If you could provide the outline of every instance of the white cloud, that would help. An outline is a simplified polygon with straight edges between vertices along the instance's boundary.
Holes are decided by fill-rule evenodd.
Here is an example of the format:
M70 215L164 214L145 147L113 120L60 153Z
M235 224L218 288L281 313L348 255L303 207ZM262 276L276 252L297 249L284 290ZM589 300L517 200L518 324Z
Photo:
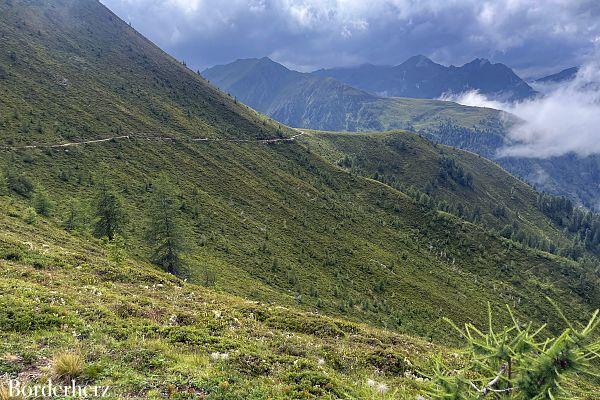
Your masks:
M286 59L276 60L300 66L318 65L324 67L339 65L339 60L355 60L359 63L395 64L415 54L435 56L439 62L459 64L477 57L491 58L520 69L534 70L544 66L565 66L580 63L581 57L592 45L594 38L600 37L600 4L595 0L570 1L566 0L373 0L209 0L100 0L119 15L131 18L134 27L178 58L186 58L194 65L207 66L249 56L257 57L274 53L287 54Z
M582 67L574 80L565 84L549 86L547 93L537 98L514 104L507 104L489 100L484 96L476 92L468 92L454 97L446 96L446 100L454 100L460 104L500 109L516 115L522 122L513 126L508 133L509 144L498 152L500 156L538 157L543 158L573 153L583 156L600 153L600 59L591 60Z

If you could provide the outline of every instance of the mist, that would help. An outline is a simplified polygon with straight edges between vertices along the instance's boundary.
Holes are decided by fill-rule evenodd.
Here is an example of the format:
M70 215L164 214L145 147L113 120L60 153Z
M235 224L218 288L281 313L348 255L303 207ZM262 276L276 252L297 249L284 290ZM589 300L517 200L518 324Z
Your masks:
M600 153L600 63L595 61L584 64L573 81L535 88L541 92L537 98L516 103L505 103L489 99L476 91L467 92L456 96L445 96L444 100L451 100L464 105L493 108L509 112L522 120L509 128L507 145L498 151L498 156L509 156L547 158L572 153L582 156Z

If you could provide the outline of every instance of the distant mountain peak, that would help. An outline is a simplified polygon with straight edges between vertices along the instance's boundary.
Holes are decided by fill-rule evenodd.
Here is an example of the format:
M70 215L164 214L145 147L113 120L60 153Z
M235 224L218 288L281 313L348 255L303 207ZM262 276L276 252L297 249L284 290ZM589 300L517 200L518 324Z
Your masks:
M502 64L493 64L488 60L490 59L482 58L475 58L475 59L468 63L463 66L478 66L480 67L486 65L504 65Z
M580 67L576 66L574 67L566 68L557 73L553 74L540 78L535 81L537 83L559 83L569 81L575 78L575 77L579 71Z
M442 65L423 55L415 55L397 66L391 67L386 66L335 68L316 71L313 73L320 76L329 76L349 85L381 96L390 97L425 98L436 99L448 92L462 92L466 88L479 90L483 94L506 101L520 100L534 96L536 92L507 66L500 63L493 63L487 58L477 58L459 67Z
M423 67L433 65L440 65L433 61L429 58L423 55L416 55L412 57L411 57L401 64L401 65L406 66Z
M259 59L260 62L267 63L276 63L276 62L272 60L272 59L267 56L264 56Z

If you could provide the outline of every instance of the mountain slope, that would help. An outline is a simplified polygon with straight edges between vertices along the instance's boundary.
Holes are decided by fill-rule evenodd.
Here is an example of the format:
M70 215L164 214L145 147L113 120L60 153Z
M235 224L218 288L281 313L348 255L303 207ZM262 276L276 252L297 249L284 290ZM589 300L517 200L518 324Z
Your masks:
M40 4L36 7L22 7L20 2L2 2L0 25L4 50L0 55L0 81L3 91L0 107L3 144L40 143L59 140L68 141L92 139L130 133L158 136L162 134L215 137L241 137L278 136L277 127L267 124L256 130L257 123L262 123L261 118L251 110L222 95L148 41L108 10L96 15L98 6L89 1Z
M498 231L508 226L519 225L519 230L541 238L554 245L568 245L571 241L537 206L538 194L530 186L514 177L491 162L475 154L444 146L434 144L423 138L407 132L341 133L311 131L310 135L302 136L301 141L330 161L354 173L375 179L410 193L417 199L426 202L432 201L454 213ZM447 177L449 159L457 173Z
M509 171L523 178L541 190L557 195L563 195L591 209L600 210L597 199L600 192L600 186L597 156L577 158L571 156L555 157L547 160L531 158L497 158L497 152L504 146L508 128L511 124L518 123L515 117L503 112L486 108L468 107L445 101L378 97L344 84L331 78L323 78L291 71L267 58L243 60L206 70L202 73L223 90L232 94L242 101L283 123L296 127L321 130L338 130L362 132L404 129L419 133L434 141L472 151L496 161ZM385 67L366 65L367 74L376 77L383 77L381 84L386 86ZM346 80L361 79L361 70L344 70ZM424 63L431 68L438 68L430 60L415 58L414 64Z
M489 97L507 101L520 100L534 95L535 91L521 79L509 67L499 63L493 64L484 59L476 59L460 67L451 66L447 67L436 63L424 56L420 55L410 58L398 66L380 66L366 65L353 67L316 70L313 74L334 78L351 86L384 96L437 99L446 93L461 93L466 91L475 90Z
M532 184L539 190L559 196L564 196L572 200L579 206L583 206L595 211L600 211L600 156L594 155L582 157L572 154L546 158L524 157L497 157L498 150L504 147L508 128L502 124L497 124L474 129L462 127L452 122L422 129L420 133L431 140L477 153L497 162L510 172Z
M303 128L330 130L365 131L399 129L421 129L438 126L445 121L452 120L466 128L496 123L501 113L495 110L461 106L455 103L435 100L388 98L376 96L344 84L332 78L325 78L290 70L268 58L239 60L231 64L216 66L201 73L224 91L230 93L244 103L287 125Z
M418 371L431 371L431 358L437 354L449 355L456 351L392 332L301 311L292 307L276 307L223 294L184 282L136 259L114 260L111 250L99 241L74 237L50 221L40 218L34 224L24 221L27 205L0 195L0 372L0 393L5 396L5 377L17 378L24 384L45 384L49 377L56 386L63 381L52 371L57 360L74 354L82 363L76 382L109 387L109 398L189 399L258 398L370 398L377 393L366 381L373 378L390 386L390 398L413 398L427 387ZM453 362L460 363L459 357L452 356Z
M3 112L10 110L2 134L2 171L9 175L7 206L2 210L3 263L16 268L2 276L11 299L1 328L7 331L16 314L35 305L35 290L45 294L45 302L62 302L39 280L64 279L69 322L82 326L95 317L99 326L113 315L94 303L78 320L82 300L75 293L78 282L100 275L105 293L127 318L125 325L109 323L98 339L93 328L74 335L86 346L108 338L128 350L137 346L139 337L165 338L189 346L181 357L191 357L190 351L207 343L220 353L248 339L248 333L226 333L235 320L211 324L205 315L219 309L201 307L217 298L216 290L266 302L272 307L293 307L301 311L325 314L447 343L457 339L441 318L447 316L458 322L485 320L486 302L501 310L506 303L515 306L519 318L562 324L544 297L550 295L577 319L583 319L600 301L598 278L588 265L521 246L481 227L442 212L424 208L407 195L387 185L344 171L295 141L264 142L256 138L296 134L228 98L141 37L96 1L63 0L51 2L14 1L0 5L0 34L7 39L9 59L2 62L8 77L0 82ZM204 298L152 293L149 275L158 275L156 286L169 279L149 266L151 250L146 239L148 220L156 217L149 206L156 180L163 175L177 188L178 213L187 232L188 252L183 256L190 269L189 283L211 286ZM123 202L127 217L125 253L133 268L105 267L103 260L79 258L80 253L100 253L99 240L90 237L97 196L103 184L111 186ZM57 249L69 262L56 257L36 265L29 241L35 246L74 243ZM148 375L164 361L160 350L156 358L150 349L133 354L126 364L146 366ZM118 139L64 147L22 147L31 143L55 144L109 136L112 122L116 121ZM313 324L284 313L270 322L284 331L297 332ZM76 212L82 221L79 231L69 234L58 228L71 213L73 199L83 205ZM38 332L24 329L8 339L21 344L23 355L35 348ZM198 322L193 328L170 329L167 314L178 312ZM111 380L127 380L131 391L145 393L144 377L115 373ZM55 206L49 218L36 215L40 196L46 193ZM47 77L51 71L71 71L66 89ZM289 385L303 384L315 372L299 360L299 377ZM54 334L63 324L50 317L58 311L51 307L46 316ZM261 365L254 356L244 359L251 376ZM108 252L114 263L123 262L112 242ZM161 305L159 315L144 314L156 304ZM105 358L115 349L97 349ZM45 349L36 348L36 357L46 357ZM262 308L247 318L263 318ZM26 372L26 366L20 366L10 374ZM27 300L15 297L26 288ZM279 380L294 372L284 368ZM334 326L322 328L341 336ZM133 300L143 295L139 310ZM377 346L376 340L364 339L369 346ZM221 383L207 382L212 391ZM498 321L508 321L508 315L501 314ZM147 320L154 318L161 322L149 325ZM42 130L22 128L41 125ZM240 355L253 355L247 348Z
M575 78L579 70L579 67L571 67L560 71L560 72L543 77L535 80L535 83L545 84L552 83L559 83L569 81Z

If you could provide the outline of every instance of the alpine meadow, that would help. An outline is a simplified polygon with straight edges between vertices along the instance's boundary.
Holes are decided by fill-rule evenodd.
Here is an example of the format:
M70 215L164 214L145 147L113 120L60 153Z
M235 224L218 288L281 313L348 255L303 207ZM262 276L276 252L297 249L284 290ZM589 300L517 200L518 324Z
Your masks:
M459 67L441 65L419 55L397 66L319 64L315 72L296 72L266 57L239 59L259 47L239 48L218 36L222 29L246 29L255 42L263 39L251 26L257 13L288 7L281 1L245 2L238 15L228 14L241 5L202 0L194 1L0 0L0 400L32 398L197 399L587 399L600 399L600 215L595 212L600 184L591 165L597 155L560 155L564 168L547 168L553 187L536 184L530 177L554 159L521 157L497 158L496 151L507 144L510 130L523 121L506 111L458 104L441 95L471 90L515 102L537 101L545 95L537 87L552 80L525 81L505 65L479 59ZM170 19L182 25L180 33L210 37L213 55L198 41L192 50L165 45L181 39L164 39L153 27L167 27ZM321 2L289 2L320 19ZM226 65L213 60L236 49L238 61ZM264 42L273 45L295 34L296 27ZM274 48L268 55L299 66ZM265 32L287 24L273 20Z

